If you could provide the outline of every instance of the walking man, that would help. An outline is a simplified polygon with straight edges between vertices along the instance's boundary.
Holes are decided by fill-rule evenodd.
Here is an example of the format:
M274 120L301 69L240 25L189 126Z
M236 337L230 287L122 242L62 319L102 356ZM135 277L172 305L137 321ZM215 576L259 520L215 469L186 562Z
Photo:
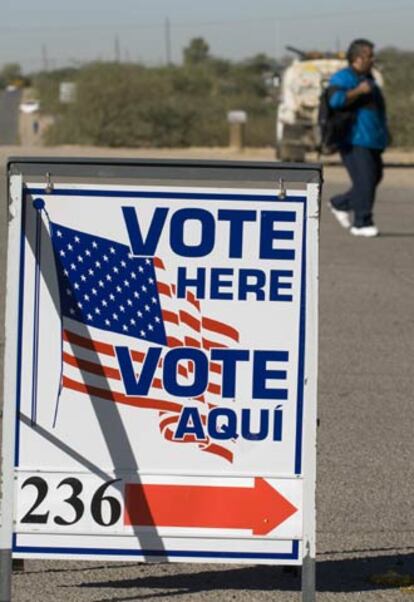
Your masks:
M373 221L373 209L377 187L382 178L383 168L382 153L389 142L384 98L371 72L374 61L374 44L365 39L356 39L350 44L347 55L349 66L334 74L330 80L329 104L333 110L351 113L350 123L339 149L343 163L349 174L352 183L351 190L333 197L330 202L331 211L342 227L349 228L352 235L370 237L378 236L379 232ZM350 217L353 212L353 223Z

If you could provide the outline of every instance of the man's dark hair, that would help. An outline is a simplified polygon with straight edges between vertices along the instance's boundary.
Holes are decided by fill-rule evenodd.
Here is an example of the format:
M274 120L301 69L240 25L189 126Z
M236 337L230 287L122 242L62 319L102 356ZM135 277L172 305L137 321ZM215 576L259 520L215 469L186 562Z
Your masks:
M357 57L360 56L361 52L364 48L368 47L372 49L374 48L374 44L370 41L366 39L361 38L356 40L352 41L347 51L346 56L349 64L352 64Z

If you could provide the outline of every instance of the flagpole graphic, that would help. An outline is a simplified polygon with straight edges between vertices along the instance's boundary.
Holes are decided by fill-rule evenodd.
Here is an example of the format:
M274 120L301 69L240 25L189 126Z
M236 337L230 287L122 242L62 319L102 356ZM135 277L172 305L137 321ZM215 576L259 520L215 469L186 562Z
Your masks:
M40 306L39 305L40 295L42 239L42 211L45 206L43 199L38 198L33 201L33 206L36 211L36 225L35 248L35 279L34 292L33 313L34 317L33 328L33 353L32 376L31 416L31 425L35 426L37 422L38 388L39 347Z

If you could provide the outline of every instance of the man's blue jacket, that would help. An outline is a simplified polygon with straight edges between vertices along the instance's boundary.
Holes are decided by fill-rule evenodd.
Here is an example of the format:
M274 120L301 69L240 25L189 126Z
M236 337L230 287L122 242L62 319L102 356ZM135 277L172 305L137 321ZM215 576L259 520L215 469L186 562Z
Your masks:
M358 86L364 79L368 79L372 85L372 92L357 99L354 104L355 108L355 120L342 146L353 145L382 150L387 146L389 141L384 100L380 89L371 75L358 75L351 67L347 67L334 74L330 79L329 85L334 90L329 99L330 106L334 109L339 109L344 108L346 101L346 92ZM349 105L350 110L353 105Z

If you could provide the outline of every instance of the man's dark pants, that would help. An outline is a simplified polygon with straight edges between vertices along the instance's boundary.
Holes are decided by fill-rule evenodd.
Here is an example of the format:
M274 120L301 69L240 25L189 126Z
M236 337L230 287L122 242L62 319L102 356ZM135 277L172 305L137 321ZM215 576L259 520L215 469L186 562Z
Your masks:
M342 211L354 211L354 226L359 227L363 227L373 225L373 208L375 200L376 187L382 179L383 171L382 154L380 150L367 148L359 146L350 146L340 150L342 160L348 172L352 182L352 186L350 190L345 193L333 197L331 200L333 207Z

